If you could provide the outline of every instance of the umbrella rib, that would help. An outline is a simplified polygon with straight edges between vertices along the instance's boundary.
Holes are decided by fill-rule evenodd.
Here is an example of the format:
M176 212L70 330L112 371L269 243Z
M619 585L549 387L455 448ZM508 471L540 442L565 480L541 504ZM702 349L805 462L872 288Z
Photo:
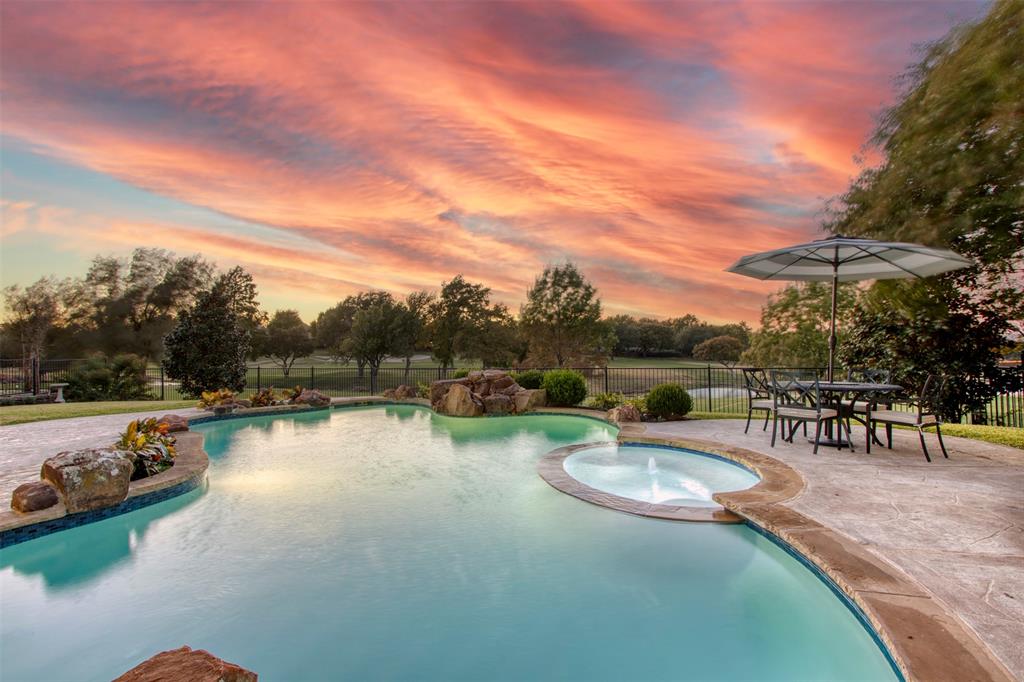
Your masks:
M923 276L916 273L906 268L895 262L884 257L883 252L875 254L870 254L875 257L898 268L916 278L923 279ZM911 253L916 253L916 252L909 250L904 250ZM857 249L864 250L859 245Z

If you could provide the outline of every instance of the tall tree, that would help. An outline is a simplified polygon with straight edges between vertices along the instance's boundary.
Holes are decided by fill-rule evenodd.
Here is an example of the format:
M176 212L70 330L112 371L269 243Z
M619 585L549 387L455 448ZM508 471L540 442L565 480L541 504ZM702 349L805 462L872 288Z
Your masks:
M24 289L16 285L5 288L3 293L6 315L3 324L4 337L11 340L17 347L20 353L26 390L30 390L34 382L38 386L38 374L33 379L32 370L38 371L38 361L43 355L48 336L63 320L65 308L61 295L62 283L49 277L44 277Z
M314 345L309 326L303 322L298 312L294 310L277 310L266 326L259 329L254 339L254 354L268 356L282 368L284 376L288 376L291 368L298 358L306 357L314 351Z
M752 335L750 346L742 356L744 362L764 367L822 367L827 363L831 292L830 284L808 282L788 285L770 297L762 310L761 329ZM846 283L839 286L837 304L840 338L847 324L856 299L856 285Z
M429 309L435 297L431 293L423 291L417 291L409 294L404 301L404 309L395 340L394 354L399 357L403 357L405 361L405 380L408 381L413 355L419 350L426 348L429 343L427 328Z
M884 112L869 144L881 152L882 162L861 172L846 193L833 202L828 227L832 232L948 247L973 259L975 266L928 279L877 282L863 299L850 339L871 339L893 368L910 380L912 371L926 371L918 362L923 353L930 355L932 370L959 368L954 387L963 409L976 409L1015 379L997 369L999 347L1010 346L1024 316L1024 102L1024 0L997 0L980 22L960 26L927 48L921 61L904 74L901 100ZM948 340L950 330L985 342L971 349ZM908 335L899 330L913 330L914 343L906 343ZM868 350L861 344L855 344L848 352ZM970 351L974 358L966 363L963 354ZM894 333L876 334L885 327Z
M586 365L606 363L611 354L615 341L612 326L601 319L601 303L595 287L587 280L572 262L563 265L546 267L527 293L527 300L520 310L520 324L524 334L529 340L528 360L535 365L554 365L562 367L578 364Z
M350 334L343 343L346 354L370 369L371 386L376 388L379 369L383 360L394 353L401 346L400 337L409 312L389 294L377 295L374 302L366 307L357 310L353 318Z
M433 355L446 368L453 367L459 351L471 348L475 342L473 336L493 314L489 301L490 289L482 284L469 283L461 274L449 281L443 283L438 297L430 306L430 336Z
M225 388L237 391L244 388L246 381L246 359L251 355L251 338L263 315L258 305L256 287L250 275L241 268L237 267L218 277L210 290L200 295L194 306L178 315L177 324L165 339L165 354L162 364L169 377L180 382L181 391L187 395L198 396L204 391Z
M313 325L315 331L314 340L318 346L327 350L339 361L347 362L355 358L358 368L358 376L362 378L365 366L365 360L349 355L347 349L351 346L347 342L350 336L355 317L360 310L364 310L388 300L394 300L390 293L379 291L370 291L348 296L333 307L321 313Z

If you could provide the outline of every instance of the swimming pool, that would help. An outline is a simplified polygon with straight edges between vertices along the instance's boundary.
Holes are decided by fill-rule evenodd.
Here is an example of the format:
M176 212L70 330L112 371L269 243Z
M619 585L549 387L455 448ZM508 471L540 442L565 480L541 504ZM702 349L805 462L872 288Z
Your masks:
M745 525L687 524L641 518L589 505L552 489L534 472L537 459L552 449L573 443L614 439L614 429L594 420L554 415L458 420L412 406L389 406L232 420L200 425L211 459L209 487L132 513L9 547L0 552L0 679L110 679L157 652L188 643L260 673L261 680L370 679L470 680L893 679L895 675L876 641L826 584L780 547Z
M622 497L655 504L700 507L720 507L712 498L713 493L746 489L758 483L760 479L745 468L717 457L681 449L647 445L611 443L578 450L564 459L563 467L570 476L590 487Z

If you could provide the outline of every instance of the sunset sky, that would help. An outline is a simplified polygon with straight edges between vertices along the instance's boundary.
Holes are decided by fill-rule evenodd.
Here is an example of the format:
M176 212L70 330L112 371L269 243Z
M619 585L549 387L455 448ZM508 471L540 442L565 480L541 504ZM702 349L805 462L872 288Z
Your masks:
M126 253L139 245L203 254L220 265L242 264L258 279L265 308L297 308L307 320L353 291L434 289L457 272L493 288L495 297L517 308L534 276L547 264L573 259L598 286L608 313L669 316L691 312L712 321L757 320L765 295L778 287L723 272L739 255L817 237L824 200L842 191L857 168L854 160L880 108L894 99L894 77L914 58L914 46L939 37L957 22L980 16L986 5L968 2L531 3L88 3L3 1L0 65L2 177L2 283L27 283L44 274L82 275L96 253Z

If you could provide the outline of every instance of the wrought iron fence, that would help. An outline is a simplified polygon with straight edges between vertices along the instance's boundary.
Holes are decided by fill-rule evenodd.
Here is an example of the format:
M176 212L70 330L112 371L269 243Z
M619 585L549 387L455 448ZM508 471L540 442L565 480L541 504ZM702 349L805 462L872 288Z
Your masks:
M669 382L682 384L693 397L695 411L728 414L745 414L747 402L743 373L739 368L707 365L692 367L610 368L574 368L585 376L589 393L619 393L627 397L643 395L657 384ZM375 374L370 369L341 365L291 367L287 373L279 366L251 366L247 370L246 391L255 391L265 388L288 389L297 386L316 389L331 396L377 395L403 384L413 385L426 384L439 379L449 379L469 370L414 367L381 367ZM29 395L49 392L54 384L68 383L74 368L82 360L48 359L36 363L5 359L0 361L0 396ZM965 421L1003 426L1024 427L1024 389L998 395L987 405L984 414L969 415ZM146 377L151 398L161 400L180 400L192 397L181 393L179 383L165 376L159 365L147 368ZM1003 370L1020 374L1024 369L1014 367Z

